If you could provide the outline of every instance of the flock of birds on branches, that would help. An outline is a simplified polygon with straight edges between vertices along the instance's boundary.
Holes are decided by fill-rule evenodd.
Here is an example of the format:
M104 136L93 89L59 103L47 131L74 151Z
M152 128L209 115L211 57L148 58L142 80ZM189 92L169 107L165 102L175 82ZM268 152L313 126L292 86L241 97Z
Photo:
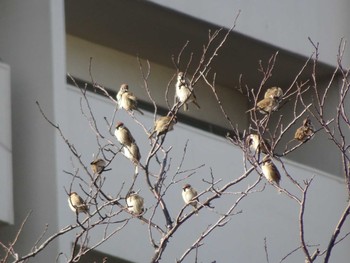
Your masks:
M265 155L261 163L261 171L269 183L279 186L281 176L269 153L270 145L268 141L257 134L252 133L246 136L244 141L251 154L258 154L263 153ZM118 141L122 146L124 155L135 165L135 174L137 174L140 163L141 155L137 144L129 129L121 122L117 122L115 128L114 135ZM177 74L177 80L175 86L175 96L176 102L179 107L183 106L184 111L188 111L188 104L191 103L199 109L200 109L196 96L189 80L182 71ZM278 110L284 93L280 87L271 87L264 93L264 98L257 102L253 109L248 111L257 110L264 115L268 115ZM128 84L122 84L116 96L118 107L132 113L136 111L143 115L143 112L137 107L137 98L129 89ZM149 135L149 139L155 135L157 139L161 136L172 130L177 122L177 116L173 111L169 111L168 115L157 118L154 124L153 130ZM131 190L126 197L126 207L128 211L136 216L141 216L144 212L144 199L137 193ZM68 203L71 210L77 214L82 213L89 214L89 205L75 192L70 192L68 199ZM315 130L309 118L303 120L302 126L297 129L294 136L295 140L302 142L309 140L314 134ZM182 189L182 196L185 204L193 206L195 213L199 201L197 197L197 191L189 184L185 184ZM91 162L91 168L93 173L99 175L104 172L107 164L104 159L97 159Z

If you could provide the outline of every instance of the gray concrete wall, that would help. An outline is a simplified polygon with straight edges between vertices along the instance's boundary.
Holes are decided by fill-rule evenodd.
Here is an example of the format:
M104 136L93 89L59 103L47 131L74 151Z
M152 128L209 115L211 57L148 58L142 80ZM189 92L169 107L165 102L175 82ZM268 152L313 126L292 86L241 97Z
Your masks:
M350 40L350 35L348 10L350 10L350 2L346 0L327 1L327 0L320 1L314 0L306 2L302 1L284 1L272 0L264 1L248 0L234 1L226 0L216 1L206 0L199 2L182 0L178 1L166 0L150 0L158 4L206 21L225 27L230 27L233 23L235 17L239 9L241 12L236 30L243 34L289 51L306 56L309 56L313 49L308 40L309 36L315 43L320 42L320 60L331 65L336 65L336 56L341 37ZM350 54L348 50L343 60L348 66L350 62Z
M11 90L10 69L9 65L0 62L0 94L1 92L0 101L0 121L1 125L0 134L0 167L2 167L0 187L0 200L2 200L2 208L0 211L0 221L3 223L13 224L14 220L13 191L12 152L12 137L11 114Z
M15 222L13 227L1 227L0 234L2 241L6 244L13 239L26 215L31 211L33 211L27 222L16 245L17 252L21 254L30 251L33 245L43 232L47 223L48 225L47 235L57 231L58 220L56 157L57 151L56 140L57 134L54 130L42 117L35 102L39 101L48 117L55 122L59 120L55 107L61 103L57 90L64 90L65 79L64 30L63 1L36 0L22 1L5 0L0 2L0 30L1 34L0 49L0 55L4 62L8 63L11 67L12 125L13 167ZM58 252L57 243L53 242L45 251L29 262L52 262Z

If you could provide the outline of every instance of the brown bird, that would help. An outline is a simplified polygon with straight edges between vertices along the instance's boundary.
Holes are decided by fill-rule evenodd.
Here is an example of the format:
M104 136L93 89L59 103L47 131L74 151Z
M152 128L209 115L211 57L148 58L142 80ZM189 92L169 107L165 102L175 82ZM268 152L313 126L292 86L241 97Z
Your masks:
M130 146L126 146L124 149L124 153L127 158L129 159L136 165L138 164L141 158L141 154L140 153L139 148L135 142L132 142Z
M135 110L139 112L139 113L143 115L143 112L137 108L137 99L132 92L129 91L129 88L127 84L122 84L116 96L119 108L122 108L126 110L127 111L133 112Z
M82 213L88 214L89 210L88 206L85 203L81 197L75 192L71 192L69 195L68 199L68 203L71 210L76 213Z
M127 196L126 201L128 210L132 213L136 215L141 215L144 211L144 200L141 196L137 194L133 191L131 191Z
M268 89L267 89L264 95L264 98L273 98L277 100L278 101L280 101L281 100L283 96L283 92L281 88L279 87L272 87Z
M97 159L95 160L90 163L91 167L92 170L94 174L101 174L103 172L106 165L106 161L102 159Z
M196 210L197 206L199 200L197 199L199 198L194 198L198 195L196 190L189 184L185 184L183 187L182 194L183 199L185 203L186 204L188 205L189 204L193 206L195 210ZM198 212L196 211L196 213L197 214Z
M128 159L132 161L132 162L135 166L135 174L138 174L138 166L141 158L141 154L140 153L139 148L136 143L137 142L132 142L130 146L125 146L124 149L124 154Z
M265 139L263 140L262 141L258 134L249 134L246 138L245 143L246 141L246 145L249 149L251 153L256 154L256 153L260 154L260 152L263 152L264 154L268 154L268 148L270 151L271 147L270 144Z
M312 125L311 121L308 116L307 118L303 120L303 125L296 130L294 137L295 140L302 141L306 141L306 140L311 138L314 134L314 128Z
M121 102L122 98L122 96L124 93L129 91L129 89L128 84L122 84L120 87L120 88L116 96L116 97L118 104L119 108L122 108Z
M177 76L177 81L175 85L176 89L175 93L175 97L177 102L183 103L184 109L186 112L188 109L188 103L192 102L199 110L201 108L200 107L196 100L196 97L193 88L192 88L189 80L185 78L185 76L183 72L179 72Z
M279 106L279 104L278 100L274 98L269 97L261 100L256 105L259 111L264 114L269 114L274 111L277 111Z
M124 146L131 146L131 144L135 142L135 140L131 134L129 130L122 122L118 122L116 125L116 128L114 134L118 141Z
M156 132L156 135L159 136L168 132L169 131L173 130L173 126L177 123L177 117L175 116L162 116L157 119L154 124L153 131L149 136L150 139Z
M263 159L261 168L263 174L268 181L273 184L274 182L278 187L281 178L280 174L277 168L273 163L270 157L269 156L265 156Z

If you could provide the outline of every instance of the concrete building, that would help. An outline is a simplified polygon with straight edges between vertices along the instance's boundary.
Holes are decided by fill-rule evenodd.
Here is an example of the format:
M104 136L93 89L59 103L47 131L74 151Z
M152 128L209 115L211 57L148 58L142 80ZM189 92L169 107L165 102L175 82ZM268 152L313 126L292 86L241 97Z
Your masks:
M82 93L67 76L68 72L83 88L85 83L91 83L89 68L91 56L93 79L115 93L122 82L128 83L139 99L145 115L136 117L148 128L152 128L154 110L143 85L137 55L146 67L146 60L150 60L151 72L148 86L158 106L166 109L165 90L176 70L171 56L177 56L187 41L179 69L184 70L193 51L193 66L199 61L203 45L208 41L208 32L221 28L230 28L241 9L235 29L229 36L214 62L212 71L217 73L218 94L231 119L242 131L250 125L246 112L251 106L245 97L236 90L240 80L251 89L259 86L262 77L258 70L260 60L264 63L279 50L275 71L266 85L289 86L314 49L307 37L320 44L319 81L327 85L337 63L336 58L341 37L350 40L349 18L350 2L345 0L327 1L208 1L160 0L144 1L119 0L113 1L73 0L2 0L0 4L0 122L0 163L2 167L0 190L1 203L0 218L0 241L6 244L12 241L25 217L31 212L13 249L21 256L27 254L48 225L44 238L75 222L75 215L68 209L66 192L73 178L66 171L84 176L84 172L73 157L61 136L42 116L36 103L38 101L46 115L54 124L58 124L67 139L73 144L87 165L98 152L96 137L81 109L87 110L86 105L81 104ZM252 194L242 202L228 224L208 237L198 252L198 262L265 262L264 237L267 241L270 262L277 262L300 245L298 222L299 205L282 195L278 195L272 186L266 185L264 192ZM169 176L175 172L188 141L183 171L205 165L186 181L203 190L208 186L202 179L210 180L211 170L216 179L222 179L224 183L243 174L242 152L224 138L228 125L206 84L201 80L196 91L201 110L191 108L188 114L182 115L174 131L167 135L165 147L173 146L170 153L172 160ZM315 176L308 198L305 219L305 233L308 246L318 245L321 251L327 246L330 237L348 200L339 155L323 135L309 142L302 151L298 151L285 160L289 173L301 180ZM109 262L149 262L153 252L149 239L147 226L134 219L125 228L85 257L80 262L102 262L102 257L108 254ZM174 262L219 215L212 211L203 209L197 217L193 217L172 237L161 262ZM64 255L69 255L76 231L71 231L54 241L28 262L67 262ZM122 156L118 155L106 177L105 192L116 195L123 182L129 183L132 164ZM98 124L110 140L117 141L107 132L104 117L112 118L115 106L108 98L89 91L87 94ZM116 118L127 124L138 143L144 160L150 147L145 132L125 113L118 110ZM180 183L169 189L167 202L173 218L183 206ZM348 262L350 241L348 237L337 245L332 255L332 262ZM135 186L145 198L146 207L150 209L156 204L143 179L139 178ZM215 211L223 212L238 194L228 196L214 202ZM255 173L231 191L243 191L259 177ZM300 249L283 262L303 262L304 256ZM103 230L92 231L91 245L99 241ZM169 102L173 103L174 81L169 84ZM349 50L345 50L344 66L350 65ZM292 191L294 187L283 178L281 184ZM195 255L193 251L184 262L194 262ZM330 105L336 105L336 90L330 100ZM347 221L342 234L349 233L350 225ZM81 193L78 180L72 186ZM195 68L191 66L188 73L192 74ZM158 214L156 220L164 220ZM258 188L264 187L264 180ZM285 109L286 116L291 110Z

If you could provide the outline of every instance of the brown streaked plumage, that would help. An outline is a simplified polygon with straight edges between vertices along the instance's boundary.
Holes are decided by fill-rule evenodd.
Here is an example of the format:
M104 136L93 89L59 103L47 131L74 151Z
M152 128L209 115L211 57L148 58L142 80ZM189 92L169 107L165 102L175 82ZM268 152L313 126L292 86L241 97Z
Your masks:
M156 132L157 137L158 136L159 136L173 130L173 126L177 123L177 117L175 116L162 116L157 119L154 124L153 131L149 136L150 139Z
M279 106L279 102L275 99L270 97L260 100L257 104L257 107L260 112L264 114L269 114L274 111L277 111Z
M315 131L314 132L314 128L312 125L311 121L308 117L303 120L303 125L296 130L294 137L295 140L302 141L306 141L306 140L311 138L313 135Z
M126 110L127 111L133 112L135 110L139 112L139 113L143 115L143 112L137 108L137 99L132 92L129 91L129 86L126 84L122 84L116 96L118 103L119 108L122 108Z
M88 214L89 210L88 206L85 203L81 197L75 192L71 192L69 195L68 199L68 203L71 210L76 213L83 213Z
M118 141L124 146L130 146L133 142L134 144L135 140L131 134L131 133L127 127L121 122L119 122L116 124L116 128L114 134Z
M91 167L92 170L94 174L98 174L102 173L106 165L106 161L100 158L95 160L90 163Z
M264 98L273 98L277 100L278 101L280 101L281 100L283 96L283 92L281 88L279 87L272 87L268 89L267 89L264 95Z
M279 172L277 168L274 164L269 156L265 156L263 159L261 168L263 174L268 181L273 184L274 183L278 186L281 179L280 173Z

